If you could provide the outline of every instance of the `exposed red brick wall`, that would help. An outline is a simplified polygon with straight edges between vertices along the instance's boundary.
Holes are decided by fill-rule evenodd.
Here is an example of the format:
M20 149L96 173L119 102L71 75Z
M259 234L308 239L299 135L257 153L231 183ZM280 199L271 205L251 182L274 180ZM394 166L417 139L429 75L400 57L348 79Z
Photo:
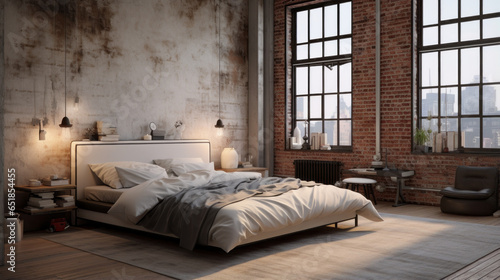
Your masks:
M415 170L416 175L406 182L406 186L416 188L403 191L408 201L414 203L435 205L439 204L440 196L436 191L453 184L455 171L457 165L482 166L493 166L500 167L500 157L488 155L451 154L412 154L412 123L413 119L412 106L412 47L412 1L404 0L381 0L381 147L389 149L389 164L399 168ZM375 152L375 0L353 0L353 151L348 153L292 150L286 150L286 137L290 135L286 130L286 102L289 92L286 88L286 21L286 6L305 2L301 0L293 1L275 0L274 67L275 151L274 174L278 176L294 176L293 160L298 159L334 160L343 162L346 168L369 167ZM375 192L378 199L395 200L395 190L390 188L384 193ZM395 186L393 182L384 178L377 178L388 185ZM432 191L418 189L421 187Z

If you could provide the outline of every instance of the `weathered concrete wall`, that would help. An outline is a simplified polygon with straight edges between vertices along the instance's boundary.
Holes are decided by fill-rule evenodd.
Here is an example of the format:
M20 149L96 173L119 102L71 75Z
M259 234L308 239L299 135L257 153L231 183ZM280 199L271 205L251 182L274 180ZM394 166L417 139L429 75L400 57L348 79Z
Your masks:
M247 154L248 136L248 119L247 106L248 88L247 28L248 0L221 0L221 116L225 125L225 136L217 138L214 126L219 114L218 67L217 1L189 0L111 0L107 1L89 0L26 1L8 0L5 3L4 40L5 60L4 132L5 168L15 168L19 184L26 184L29 178L38 178L56 173L62 176L70 176L70 142L84 138L84 131L100 120L116 126L122 140L137 140L149 132L148 125L153 120L161 129L170 130L178 119L185 123L184 139L209 139L212 143L212 160L219 164L221 148L231 145L243 154ZM58 125L65 114L65 52L65 25L66 29L66 76L67 114L73 125L72 129L62 128ZM38 126L32 126L32 118L46 119L48 123L44 128L47 132L45 141L38 141ZM80 102L75 108L76 97Z

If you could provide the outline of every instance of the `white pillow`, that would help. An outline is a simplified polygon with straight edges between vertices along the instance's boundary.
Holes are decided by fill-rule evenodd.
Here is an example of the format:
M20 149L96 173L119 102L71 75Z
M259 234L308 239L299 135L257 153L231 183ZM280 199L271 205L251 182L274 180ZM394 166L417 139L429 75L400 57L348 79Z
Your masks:
M102 182L111 187L118 189L123 187L121 183L117 172L116 171L115 167L119 167L136 169L153 171L151 170L157 169L163 170L162 168L156 165L148 163L128 161L122 161L118 162L111 162L95 164L89 164L90 169L97 175Z
M175 176L175 175L171 169L172 164L173 165L187 163L203 163L203 160L200 158L171 158L167 159L157 159L153 160L154 163L164 168L167 172L168 176Z
M123 188L130 188L140 184L146 181L151 179L162 178L168 178L166 171L162 168L155 168L151 170L147 169L136 169L120 167L116 166L115 168Z
M185 163L172 165L171 168L175 175L179 176L185 173L198 170L203 170L214 171L214 164L213 162L209 163L205 163L201 162L202 163Z

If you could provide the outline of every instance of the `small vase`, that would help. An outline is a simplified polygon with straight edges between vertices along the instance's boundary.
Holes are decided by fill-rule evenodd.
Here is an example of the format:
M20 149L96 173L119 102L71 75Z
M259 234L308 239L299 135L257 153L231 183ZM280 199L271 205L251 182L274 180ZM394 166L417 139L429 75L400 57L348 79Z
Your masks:
M224 148L224 149L221 154L221 167L224 168L237 168L238 166L238 154L234 148Z

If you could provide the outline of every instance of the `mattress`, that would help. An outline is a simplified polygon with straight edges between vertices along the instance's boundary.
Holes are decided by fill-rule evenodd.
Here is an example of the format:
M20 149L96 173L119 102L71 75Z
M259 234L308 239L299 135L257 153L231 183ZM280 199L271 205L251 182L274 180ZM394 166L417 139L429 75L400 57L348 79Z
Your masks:
M96 186L91 186L85 187L84 192L84 199L87 200L99 202L111 203L115 203L119 198L127 189L122 188L120 189L115 189L105 185L98 185Z

